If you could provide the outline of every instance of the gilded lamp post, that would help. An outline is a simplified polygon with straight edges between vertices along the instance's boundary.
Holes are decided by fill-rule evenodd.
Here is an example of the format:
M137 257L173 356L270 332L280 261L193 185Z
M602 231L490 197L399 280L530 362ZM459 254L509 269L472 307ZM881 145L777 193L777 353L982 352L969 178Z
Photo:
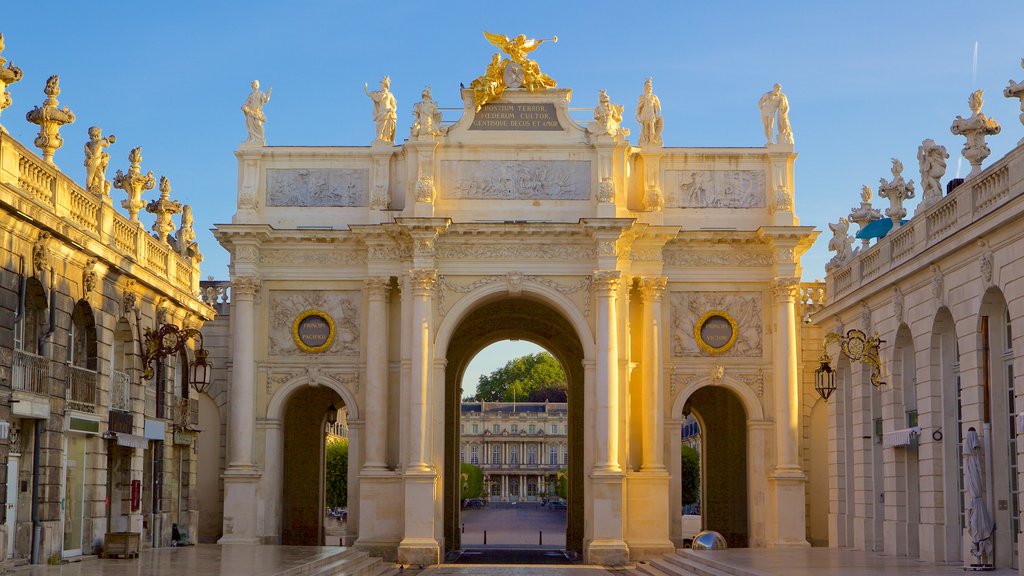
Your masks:
M7 86L21 80L23 74L21 69L8 62L0 55L0 113L12 104L12 99L10 95L6 90ZM4 44L3 35L0 33L0 52L4 51ZM0 133L7 133L6 129L0 124ZM4 63L8 65L4 69Z
M65 124L72 124L75 120L75 114L66 106L62 109L58 108L58 101L56 96L60 94L59 79L58 75L52 75L47 81L43 92L48 96L41 107L35 107L26 114L27 121L40 126L40 131L34 141L35 146L43 152L43 159L47 164L56 167L53 158L55 151L63 146L63 140L59 134L59 129Z
M153 189L156 183L152 171L142 176L140 165L141 161L141 146L131 149L129 156L130 167L127 174L123 174L119 168L113 181L113 186L126 192L129 197L120 203L129 213L130 219L134 222L139 223L138 212L147 205L141 199L143 191Z

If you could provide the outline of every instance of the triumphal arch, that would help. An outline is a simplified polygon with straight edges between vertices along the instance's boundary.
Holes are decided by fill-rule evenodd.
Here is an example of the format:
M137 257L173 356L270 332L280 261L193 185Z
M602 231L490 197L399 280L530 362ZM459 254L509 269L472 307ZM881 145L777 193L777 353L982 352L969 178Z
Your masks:
M572 96L531 59L542 41L487 35L500 49L482 75L461 90L462 112L443 119L428 87L414 106L410 137L396 144L398 106L386 76L377 90L366 89L377 138L368 146L266 146L263 134L265 94L255 82L244 109L250 138L236 151L239 169L237 213L215 233L231 254L231 388L224 489L224 542L316 543L324 503L307 465L322 454L316 432L329 405L346 406L349 418L349 529L355 545L403 562L434 564L459 547L459 380L475 353L495 341L512 338L533 341L549 349L565 368L569 393L567 548L593 563L617 564L670 551L680 544L680 426L685 414L697 414L705 433L704 523L740 547L806 545L805 476L801 448L800 311L800 258L817 234L794 216L794 150L786 97L778 87L751 101L751 132L767 134L763 147L673 148L662 143L662 105L651 81L637 80L636 140L620 125L626 110L601 90L591 119L573 120L569 107Z

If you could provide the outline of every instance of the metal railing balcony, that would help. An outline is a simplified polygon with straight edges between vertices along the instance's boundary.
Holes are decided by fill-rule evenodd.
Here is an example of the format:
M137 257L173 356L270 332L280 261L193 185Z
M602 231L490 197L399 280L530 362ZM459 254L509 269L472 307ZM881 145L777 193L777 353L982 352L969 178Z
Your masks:
M45 358L24 351L14 350L12 373L12 389L21 390L38 394L47 394L50 371L49 361Z
M89 412L95 412L95 406L98 402L98 376L95 371L68 364L66 398L71 408Z

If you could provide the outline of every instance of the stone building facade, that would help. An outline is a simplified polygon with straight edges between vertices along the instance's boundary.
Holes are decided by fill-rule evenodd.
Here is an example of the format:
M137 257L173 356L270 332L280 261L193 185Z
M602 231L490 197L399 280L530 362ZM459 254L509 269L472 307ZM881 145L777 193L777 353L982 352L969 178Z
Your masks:
M554 495L559 471L568 467L568 407L566 403L552 402L462 402L460 462L480 466L484 475L484 491L491 502L538 502L544 495Z
M106 184L86 190L52 164L53 147L42 151L48 162L0 129L0 438L0 496L3 500L0 541L1 559L28 559L40 563L101 552L108 532L136 532L146 547L170 545L172 523L188 533L196 525L199 513L193 491L196 481L194 430L195 403L190 397L186 371L192 356L192 344L179 354L154 363L155 379L143 380L143 333L167 323L198 329L214 312L196 297L199 286L199 256L165 233L150 235L136 218L128 218L115 210ZM46 86L55 107L55 76ZM74 133L88 142L85 129Z
M322 471L314 455L322 450L324 415L331 404L348 407L350 450L348 529L358 547L411 564L432 564L459 547L459 429L476 417L463 413L459 382L468 363L483 347L503 339L525 339L541 345L560 361L567 378L568 473L567 547L589 562L615 564L667 552L682 544L679 480L680 431L686 414L695 414L706 436L704 521L739 546L805 546L808 542L803 410L814 390L803 366L803 315L822 287L800 282L800 259L818 234L795 217L794 152L788 120L780 115L780 139L752 148L673 148L660 142L660 111L644 120L643 140L631 145L618 122L622 113L602 94L589 126L572 119L569 89L509 89L478 107L477 96L501 81L493 78L461 91L462 115L441 122L428 90L414 108L417 119L409 139L395 145L387 81L373 93L379 138L368 146L265 146L261 127L250 120L250 139L236 151L239 169L237 212L214 233L231 254L228 416L221 542L322 543ZM776 90L761 97L783 111L784 96ZM641 102L657 101L647 85Z
M1020 568L1021 447L1017 436L1023 432L1024 377L1024 146L1019 145L1004 156L941 189L925 190L921 203L909 221L854 251L845 229L834 236L832 248L838 252L827 273L828 304L813 316L823 333L846 334L850 328L881 336L882 386L872 386L869 366L849 360L832 346L837 388L828 405L819 400L813 408L812 433L829 441L819 454L827 457L830 545L940 562L982 563L970 553L974 538L970 526L972 499L965 482L964 440L973 432L981 439L981 499L995 523L987 562L1001 568ZM971 139L963 152L971 160Z

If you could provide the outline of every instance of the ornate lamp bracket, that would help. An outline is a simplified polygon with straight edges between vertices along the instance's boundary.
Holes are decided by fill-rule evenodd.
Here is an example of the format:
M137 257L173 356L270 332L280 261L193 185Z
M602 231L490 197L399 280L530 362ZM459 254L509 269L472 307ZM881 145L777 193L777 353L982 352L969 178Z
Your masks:
M210 386L210 380L211 366L207 360L208 352L203 347L203 340L201 332L197 329L191 328L181 328L173 324L165 324L154 330L146 329L143 340L144 348L144 363L143 378L147 380L153 378L155 372L153 364L162 358L168 356L176 355L186 348L186 343L193 338L197 341L197 346L194 352L196 358L190 365L189 379L192 386L197 392L202 393Z
M832 358L828 353L828 346L835 343L839 344L840 352L850 360L863 362L871 367L870 381L876 389L886 384L881 378L881 363L879 350L880 344L884 343L877 334L869 337L862 330L852 329L844 336L834 332L825 333L822 344L822 354L819 359L820 365L815 372L815 389L826 402L836 388L834 379L835 371L831 366Z

